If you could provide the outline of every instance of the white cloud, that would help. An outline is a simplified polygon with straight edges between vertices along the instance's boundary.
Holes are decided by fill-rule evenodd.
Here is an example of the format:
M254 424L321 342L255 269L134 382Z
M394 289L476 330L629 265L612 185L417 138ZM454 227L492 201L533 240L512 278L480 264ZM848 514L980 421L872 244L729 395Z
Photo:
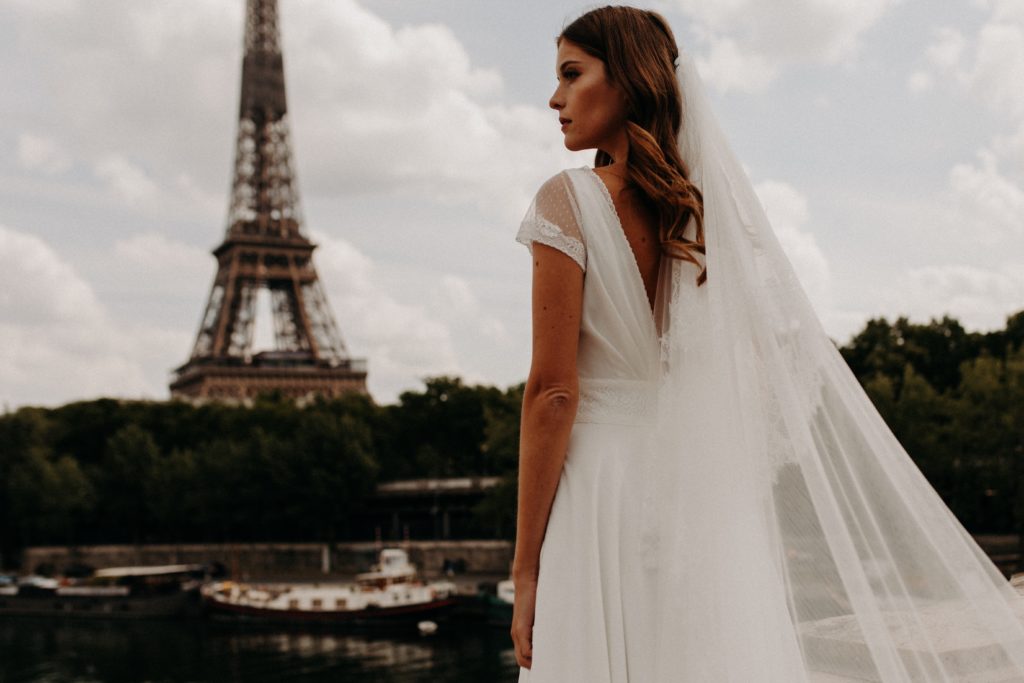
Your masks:
M434 294L434 308L444 311L450 311L452 315L471 316L479 313L479 302L467 281L463 278L453 274L446 274L441 277L438 289Z
M53 138L27 133L23 133L18 136L17 153L19 163L28 170L37 170L48 175L57 175L69 169L72 164L72 159L64 148Z
M1009 166L1009 172L1018 178L1024 178L1024 119L1022 119L1016 130L1008 135L997 135L993 141L992 148L1000 153L1003 159Z
M101 317L100 306L88 284L81 279L68 264L61 260L53 250L38 237L0 226L0 273L5 279L0 291L0 304L3 310L2 320L43 325L54 323L89 323Z
M44 241L30 234L0 226L0 401L13 404L36 403L51 404L68 400L104 396L153 396L162 393L163 371L151 372L154 350L182 342L164 330L136 327L120 328L112 323L89 284Z
M22 11L26 11L38 15L56 15L67 14L76 10L80 7L82 0L6 0L9 5L16 7Z
M181 293L186 287L207 286L211 282L216 262L207 251L176 241L156 232L138 233L116 241L113 248L113 268L108 269L117 273L118 283L111 283L114 288L152 295ZM197 300L195 304L198 318L201 302Z
M892 316L903 315L920 320L942 317L947 314L957 319L968 329L989 330L1003 327L1008 313L1024 309L1024 267L1014 264L991 270L960 264L915 267L900 279L897 286L879 294L878 307Z
M108 154L99 159L94 165L94 172L116 199L129 205L150 204L157 200L159 193L159 188L146 172L128 160L117 154Z
M709 81L721 90L736 89L755 91L766 87L785 65L798 62L834 63L856 52L860 36L880 19L895 0L784 0L768 3L758 0L675 0L674 4L684 13L697 22L697 29L701 42L710 45L710 56L704 60L711 68L708 75ZM750 67L753 72L744 74L740 69L741 64Z
M909 89L913 92L918 93L930 90L933 85L933 77L929 72L923 71L915 71L908 77L907 84Z
M710 40L710 47L708 55L697 59L697 65L702 77L715 86L721 92L733 91L754 92L764 89L774 80L780 70L762 55L743 52L732 39L725 37L715 37Z
M954 166L949 175L949 182L952 192L952 196L964 225L971 226L971 236L991 244L1008 235L1024 235L1024 188L1004 175L1000 170L996 154L983 148L977 155L977 163L964 163Z
M244 4L204 0L191 2L187 13L169 3L143 0L125 4L71 2L57 3L22 2L9 9L12 16L10 49L15 50L18 78L33 83L33 88L19 88L22 98L9 110L7 126L31 128L36 135L60 136L74 159L98 160L107 155L118 155L146 168L151 178L172 177L179 171L188 171L228 154L232 136L222 130L231 124L238 97L224 97L225 93L237 93L240 41L239 30ZM227 160L209 169L205 180L224 182ZM217 67L230 62L232 68Z
M827 259L812 234L805 229L810 215L806 197L789 184L780 181L766 180L756 184L755 189L775 232L801 283L819 314L824 317L832 314L831 275Z
M1024 88L1020 87L1024 80L1024 25L993 21L982 28L978 36L976 56L970 75L970 80L976 91L983 96L993 109L1005 109L1017 115L1024 115Z
M305 4L303 13L283 16L288 57L291 93L306 106L293 112L300 163L310 173L303 177L304 186L318 193L337 193L341 184L360 192L407 191L434 203L474 203L484 214L502 220L516 219L533 191L551 169L569 165L571 157L563 149L552 112L535 107L500 103L503 83L496 71L474 67L461 43L447 27L432 24L394 28L352 1L319 0Z
M975 34L966 36L958 29L946 27L935 30L932 44L925 51L935 81L949 81L962 92L981 101L1000 117L1010 121L1016 131L1007 135L997 135L977 152L974 160L954 165L948 176L949 196L943 200L948 204L953 223L984 244L992 246L1009 237L1024 235L1024 87L1024 11L1016 0L987 0L978 4L989 11L989 15Z
M994 111L1015 116L1024 116L1024 88L1019 87L1024 81L1024 18L1007 9L1014 3L989 3L993 11L974 36L967 37L958 29L947 27L935 29L933 41L926 50L926 58L937 75L945 77L983 101Z
M399 392L412 388L415 380L439 374L457 374L468 382L495 383L495 368L487 363L501 362L503 355L511 352L515 343L502 320L482 308L478 292L466 278L452 273L399 275L397 287L371 259L344 240L316 232L315 241L320 245L314 257L318 272L325 286L330 307L335 313L342 335L351 355L369 359L368 383L371 394L380 402L396 401ZM414 288L400 283L415 282Z
M451 273L441 275L430 296L430 309L433 315L447 324L452 331L453 340L464 342L468 340L486 340L486 345L500 353L500 349L508 348L513 342L506 326L501 320L482 308L478 296L471 283L464 278ZM494 367L485 367L486 361L481 361L477 353L478 366L465 366L464 370L470 374L474 373L481 377Z
M347 242L322 233L313 235L319 246L314 257L318 273L325 287L329 305L335 314L345 343L351 355L368 358L369 366L368 378L370 391L378 401L394 400L399 391L410 388L410 379L445 373L460 374L460 365L455 352L450 329L423 304L409 303L419 300L419 292L410 291L407 298L400 300L385 292L377 269L371 260Z
M990 9L996 19L1024 24L1024 5L1017 0L975 0L979 5Z
M962 33L957 29L949 27L940 27L933 31L934 36L933 41L926 49L926 55L929 61L937 67L944 69L954 69L959 65L966 46L966 40Z
M504 103L502 76L494 69L475 66L457 36L443 24L392 26L353 0L310 0L300 3L282 3L280 14L294 147L303 195L320 196L403 193L425 203L473 205L493 221L515 220L535 189L555 169L577 163L563 148L553 112L537 107ZM29 78L40 84L32 124L42 136L69 130L69 155L91 161L104 184L140 209L163 210L172 198L193 210L225 212L235 131L243 3L197 0L183 16L177 6L154 0L140 0L124 5L67 3L41 21L24 20L15 24ZM183 173L201 197L190 203L173 194ZM37 9L26 4L13 8L37 20ZM29 123L15 118L14 127Z

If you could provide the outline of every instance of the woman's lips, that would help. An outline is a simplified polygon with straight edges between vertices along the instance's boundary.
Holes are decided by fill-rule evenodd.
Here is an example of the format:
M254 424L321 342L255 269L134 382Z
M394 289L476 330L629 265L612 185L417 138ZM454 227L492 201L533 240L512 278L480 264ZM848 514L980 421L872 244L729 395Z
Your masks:
M559 121L561 125L561 131L565 131L566 128L571 121L570 119L559 118Z

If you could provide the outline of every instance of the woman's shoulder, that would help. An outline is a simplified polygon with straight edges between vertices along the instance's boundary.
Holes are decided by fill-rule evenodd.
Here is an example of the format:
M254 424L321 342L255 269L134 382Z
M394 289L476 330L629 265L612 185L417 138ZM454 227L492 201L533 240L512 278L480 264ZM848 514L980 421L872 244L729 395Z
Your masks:
M535 196L535 201L553 200L559 199L575 201L575 193L573 183L573 178L585 173L593 172L587 165L580 167L563 169L546 179L539 187Z
M550 183L566 182L567 180L580 175L594 173L594 169L585 165L577 167L564 168L548 178L542 183L542 187Z
M542 183L524 218L518 239L522 240L537 239L568 253L585 269L585 242L580 205L577 199L573 178L575 174L586 169L564 169L550 177Z

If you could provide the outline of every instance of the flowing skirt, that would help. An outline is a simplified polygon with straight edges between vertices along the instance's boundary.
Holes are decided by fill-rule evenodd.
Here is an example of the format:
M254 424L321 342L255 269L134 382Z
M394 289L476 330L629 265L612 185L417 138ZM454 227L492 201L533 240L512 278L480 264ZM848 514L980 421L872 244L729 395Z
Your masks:
M575 423L561 478L555 495L540 555L534 628L532 669L521 668L519 683L617 683L654 681L657 604L655 592L657 566L650 550L649 487L644 479L645 459L650 457L649 426L588 423Z

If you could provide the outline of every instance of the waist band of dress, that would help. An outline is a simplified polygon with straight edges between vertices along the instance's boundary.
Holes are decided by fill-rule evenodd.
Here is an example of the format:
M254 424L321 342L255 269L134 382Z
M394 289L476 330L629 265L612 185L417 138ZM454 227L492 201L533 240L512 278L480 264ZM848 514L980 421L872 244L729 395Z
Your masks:
M647 425L655 423L658 393L657 382L643 380L579 378L579 401L575 423L596 423L634 425Z

